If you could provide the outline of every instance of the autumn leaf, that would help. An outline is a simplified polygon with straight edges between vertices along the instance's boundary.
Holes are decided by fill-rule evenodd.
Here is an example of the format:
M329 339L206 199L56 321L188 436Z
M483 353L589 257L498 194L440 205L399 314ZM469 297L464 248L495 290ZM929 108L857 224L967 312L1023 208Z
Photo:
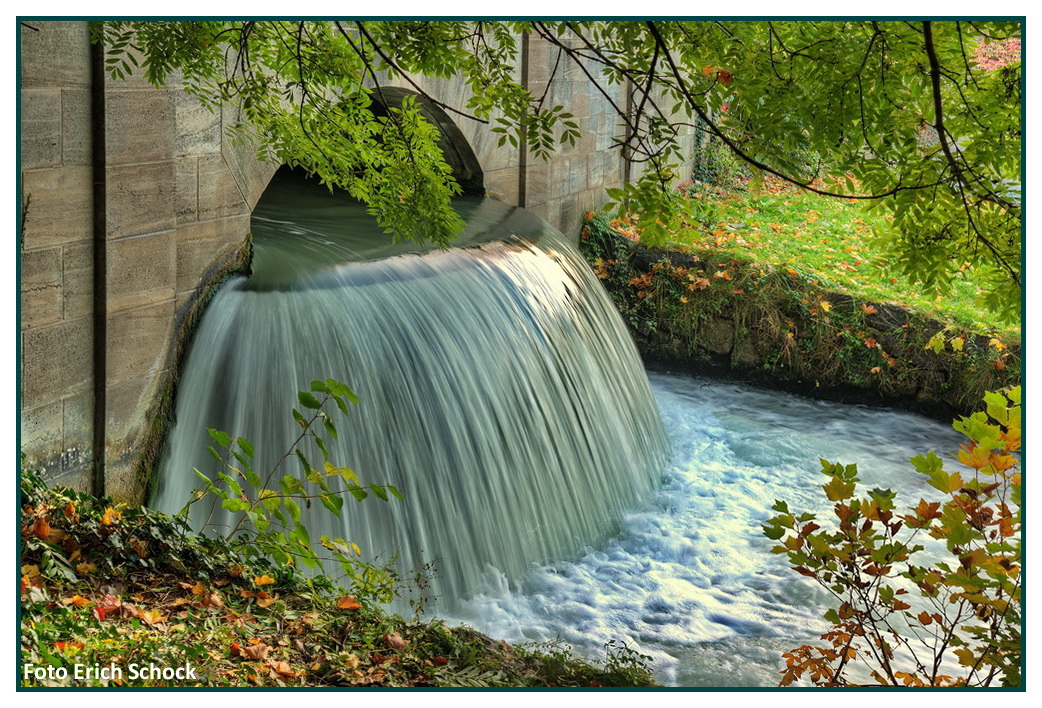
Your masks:
M53 646L60 652L65 653L71 649L82 649L84 645L82 642L62 641L56 641Z
M159 624L165 623L168 621L168 617L162 615L161 611L154 609L150 610L139 610L138 617L149 625L152 626Z
M70 500L63 509L63 513L66 518L70 520L75 520L77 516L76 511L75 504Z
M350 611L359 610L361 606L354 595L344 595L338 602L337 608Z
M103 514L100 522L102 526L110 526L115 524L121 517L121 513L109 506Z
M191 588L192 594L196 596L201 597L206 593L206 587L202 581L197 581Z
M258 577L254 577L253 580L254 584L258 586L270 585L275 583L275 580L266 574Z
M96 568L95 564L88 562L83 562L76 565L76 573L82 576L88 575Z
M62 599L63 604L69 605L73 605L78 607L82 607L87 605L91 603L91 601L76 594L74 596Z
M407 643L398 631L390 634L384 634L383 637L384 642L390 649L401 650L405 648Z
M49 536L51 532L50 524L43 518L39 518L35 522L32 528L32 534L38 538L46 540Z
M272 676L276 678L292 678L301 676L304 672L294 672L287 661L278 661L280 662L269 661L268 665L277 676Z
M862 304L861 309L864 315L869 315L876 314L878 311L875 306L866 304Z
M249 644L241 649L242 655L248 659L253 660L264 660L267 658L270 647L261 642L254 644Z
M733 80L733 75L729 72L722 69L717 72L717 77L720 82L721 83L726 86L731 84Z
M98 604L94 607L94 612L99 620L104 620L108 615L119 611L122 605L121 601L119 597L111 594L106 594Z
M262 608L268 608L275 602L278 600L278 593L273 596L263 592L257 593L256 604Z

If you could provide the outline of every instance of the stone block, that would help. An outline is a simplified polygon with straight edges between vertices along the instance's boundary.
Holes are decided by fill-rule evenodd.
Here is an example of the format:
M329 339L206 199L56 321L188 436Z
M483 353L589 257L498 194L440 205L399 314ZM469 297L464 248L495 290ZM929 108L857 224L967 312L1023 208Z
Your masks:
M243 244L249 232L250 224L248 216L243 215L182 226L177 230L176 249L176 286L178 294L195 290L200 284L205 274L217 260L227 258Z
M93 310L94 273L93 268L93 243L68 244L63 247L63 287L62 291L63 303L63 315L66 320L91 314Z
M21 45L21 86L26 87L89 87L91 83L90 46L88 23L84 21L50 21L28 20L18 28Z
M52 247L43 250L25 251L21 252L21 329L59 321L62 317L62 247Z
M176 199L175 206L177 223L180 224L197 221L199 200L198 161L197 157L180 157L175 160L176 183Z
M113 88L107 90L105 99L107 164L113 166L162 161L172 159L174 154L175 127L173 89L123 90Z
M61 91L57 89L22 89L21 94L20 136L21 164L23 169L55 167L61 164L62 149L61 142Z
M518 173L516 169L505 169L485 174L484 180L486 195L509 204L518 204L519 187L518 182Z
M242 192L227 164L221 155L198 157L198 219L203 220L250 213L250 209L247 205Z
M67 165L92 165L92 138L91 97L89 89L62 89L61 97L62 164Z
M173 95L175 114L175 156L198 156L219 154L221 143L221 116L219 112L211 111L202 105L198 99L182 90L174 90Z
M173 160L154 163L110 167L106 170L108 187L107 200L107 233L110 238L114 238L155 232L174 228L176 221L175 213L176 193L176 172Z
M28 466L35 469L40 465L57 458L62 446L62 402L58 400L37 407L22 410L20 422L20 436L21 450L26 453Z
M172 336L174 316L174 299L172 295L168 300L117 312L110 312L107 322L107 364L106 387L135 379L155 376L165 367Z
M526 207L545 203L550 200L552 193L550 163L539 159L534 159L527 165L525 174L526 186Z
M23 247L30 249L80 241L91 241L93 234L93 189L91 167L79 166L25 171L22 175L22 190L23 204L28 203L25 220L26 224Z
M172 230L145 235L107 241L106 269L107 305L109 312L133 308L171 299L174 295L176 281L175 236Z
M62 397L88 388L92 380L92 351L93 331L91 318L85 317L29 329L22 333L22 384L23 407L29 409L56 401Z

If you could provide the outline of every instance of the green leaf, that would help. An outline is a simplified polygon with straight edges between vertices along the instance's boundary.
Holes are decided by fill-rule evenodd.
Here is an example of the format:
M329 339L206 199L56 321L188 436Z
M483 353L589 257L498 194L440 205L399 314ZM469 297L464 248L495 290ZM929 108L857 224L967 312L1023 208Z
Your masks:
M308 408L315 409L321 408L321 403L312 394L302 391L298 393L298 399L302 405Z
M232 438L226 433L212 428L208 428L208 432L210 436L219 447L228 447L232 442Z
M341 509L343 505L343 499L338 495L334 493L329 493L325 494L321 494L319 498L322 503L328 510L339 518L341 513Z

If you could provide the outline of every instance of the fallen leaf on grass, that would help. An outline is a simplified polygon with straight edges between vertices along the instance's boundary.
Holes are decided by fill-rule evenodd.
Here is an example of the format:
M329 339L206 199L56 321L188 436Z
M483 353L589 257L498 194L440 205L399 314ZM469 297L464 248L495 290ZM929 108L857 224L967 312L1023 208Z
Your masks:
M405 648L407 643L398 631L390 634L384 634L383 637L385 644L389 647L396 650L401 650Z
M78 607L82 607L87 605L91 603L91 601L76 594L76 595L62 599L62 603L69 605L74 605Z

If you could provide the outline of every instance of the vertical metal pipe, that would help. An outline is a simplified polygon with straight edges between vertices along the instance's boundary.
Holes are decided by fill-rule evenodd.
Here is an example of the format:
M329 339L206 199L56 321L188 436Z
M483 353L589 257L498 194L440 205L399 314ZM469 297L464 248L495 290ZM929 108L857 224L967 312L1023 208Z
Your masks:
M106 399L107 289L107 237L106 157L105 54L104 43L100 39L91 45L91 96L93 211L93 405L92 492L97 496L105 496L106 421L107 410Z

